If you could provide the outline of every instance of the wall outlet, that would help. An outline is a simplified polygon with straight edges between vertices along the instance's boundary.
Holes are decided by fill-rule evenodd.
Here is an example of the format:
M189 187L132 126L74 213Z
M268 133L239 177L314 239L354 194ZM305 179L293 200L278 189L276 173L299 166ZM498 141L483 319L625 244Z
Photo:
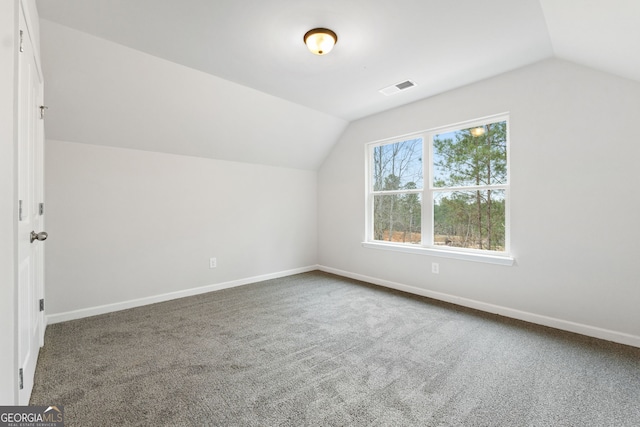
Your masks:
M217 267L217 260L214 256L214 258L210 258L209 268L212 269Z
M432 264L432 273L437 274L439 274L439 264L434 262Z

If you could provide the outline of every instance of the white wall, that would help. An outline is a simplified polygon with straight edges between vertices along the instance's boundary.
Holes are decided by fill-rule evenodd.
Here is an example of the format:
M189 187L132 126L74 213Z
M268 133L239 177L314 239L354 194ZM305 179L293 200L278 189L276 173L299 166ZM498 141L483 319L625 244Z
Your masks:
M17 399L17 387L16 338L15 329L17 300L15 291L16 287L15 269L16 255L16 217L15 213L16 187L16 165L15 161L16 145L15 129L16 111L16 100L15 96L17 67L16 54L16 33L18 22L18 0L0 2L0 150L0 340L2 347L0 354L0 405L14 405Z
M319 264L329 270L516 317L640 346L640 272L637 268L640 238L637 221L640 204L638 185L640 84L559 60L548 60L469 86L354 122L348 128L319 171ZM517 265L509 267L363 248L364 232L364 143L502 112L510 112L512 206L511 244ZM440 262L440 275L431 274L432 261Z
M155 296L218 284L231 283L315 267L317 258L317 172L301 170L51 140L46 140L46 204L47 226L46 288L47 316L55 321L126 307L129 301L150 302ZM217 257L218 268L209 270L209 257ZM104 310L96 307L116 304Z

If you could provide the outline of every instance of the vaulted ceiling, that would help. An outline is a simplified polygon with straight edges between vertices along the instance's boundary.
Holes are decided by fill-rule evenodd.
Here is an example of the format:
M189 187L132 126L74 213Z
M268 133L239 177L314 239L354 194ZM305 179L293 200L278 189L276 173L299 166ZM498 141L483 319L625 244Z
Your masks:
M350 0L264 0L256 1L217 0L38 0L37 5L42 19L191 68L307 109L311 115L320 113L336 119L328 144L333 144L344 123L487 78L554 56L640 81L640 1L636 0ZM339 35L335 50L325 56L315 56L307 51L302 39L305 32L314 27L329 27ZM408 79L418 86L386 97L378 90ZM320 157L304 167L318 167ZM63 79L60 68L52 64L59 74L50 77ZM55 56L49 53L48 62L55 62ZM316 156L327 154L325 146Z

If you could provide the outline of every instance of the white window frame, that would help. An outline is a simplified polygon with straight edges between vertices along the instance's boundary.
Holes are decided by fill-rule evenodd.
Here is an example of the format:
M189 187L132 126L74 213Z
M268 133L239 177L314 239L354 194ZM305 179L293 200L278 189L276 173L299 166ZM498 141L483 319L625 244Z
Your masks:
M510 156L509 113L502 113L494 115L435 128L377 141L371 142L365 145L365 201L366 205L365 226L365 241L361 244L366 248L388 250L398 252L417 254L511 266L515 260L511 252L510 231L510 173L511 167ZM507 125L506 133L507 183L487 186L453 187L433 189L433 139L434 135L462 129L470 128L501 121L506 121ZM435 245L433 239L433 196L436 192L473 190L498 189L505 191L505 251L493 251ZM419 190L398 190L390 192L373 192L373 152L376 147L422 137L423 145L423 188ZM416 193L421 195L422 207L421 244L413 244L386 242L373 239L373 221L374 195L388 194L399 193L403 194Z

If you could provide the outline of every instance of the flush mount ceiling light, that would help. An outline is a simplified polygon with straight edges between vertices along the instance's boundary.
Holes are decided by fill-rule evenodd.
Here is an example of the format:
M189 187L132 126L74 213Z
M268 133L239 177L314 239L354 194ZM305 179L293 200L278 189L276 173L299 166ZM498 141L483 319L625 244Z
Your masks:
M316 28L307 32L304 36L304 41L310 51L317 55L324 55L330 52L337 42L337 34L331 30L324 28Z

